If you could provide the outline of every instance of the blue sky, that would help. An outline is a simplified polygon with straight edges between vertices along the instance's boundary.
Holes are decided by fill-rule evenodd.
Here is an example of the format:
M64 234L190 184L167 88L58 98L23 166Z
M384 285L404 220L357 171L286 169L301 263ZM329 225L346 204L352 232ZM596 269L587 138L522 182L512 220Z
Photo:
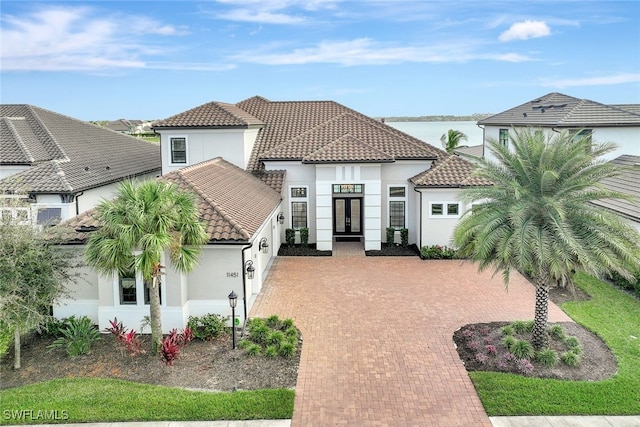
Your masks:
M640 1L482 1L282 0L156 1L2 1L0 8L0 102L32 104L84 120L165 118L209 101L237 102L257 94L272 100L334 100L370 116L496 113L553 91L604 103L640 103Z

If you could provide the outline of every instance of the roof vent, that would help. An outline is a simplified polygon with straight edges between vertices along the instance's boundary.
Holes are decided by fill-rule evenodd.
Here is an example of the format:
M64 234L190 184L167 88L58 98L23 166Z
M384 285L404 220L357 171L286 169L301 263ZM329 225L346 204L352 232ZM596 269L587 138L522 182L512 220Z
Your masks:
M85 166L84 169L84 171L89 171L90 168L87 166Z
M524 116L522 117L527 117L527 113L525 112L524 111L522 115Z
M105 168L107 171L111 170L111 168L108 164Z

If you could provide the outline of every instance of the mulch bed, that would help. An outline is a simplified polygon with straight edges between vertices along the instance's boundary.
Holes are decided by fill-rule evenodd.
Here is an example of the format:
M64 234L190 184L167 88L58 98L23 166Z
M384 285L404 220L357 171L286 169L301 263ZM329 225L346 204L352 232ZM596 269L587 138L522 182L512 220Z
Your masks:
M54 338L43 338L36 334L32 334L23 340L21 361L22 369L13 370L13 349L0 362L0 389L15 387L58 378L73 377L95 377L127 380L143 383L210 391L225 391L282 388L295 388L297 377L302 341L300 341L296 353L290 358L247 355L243 349L232 350L231 336L224 336L212 341L193 341L183 348L172 366L166 366L159 357L150 353L150 335L143 335L145 353L131 356L125 352L114 336L105 333L92 347L88 354L70 358L63 349L47 350Z
M385 243L383 243L380 251L374 250L369 250L364 252L368 256L420 256L420 251L417 246L414 244L404 247L398 244L389 245Z
M332 256L332 250L317 250L315 244L310 244L306 246L297 244L293 245L282 244L279 249L278 256Z

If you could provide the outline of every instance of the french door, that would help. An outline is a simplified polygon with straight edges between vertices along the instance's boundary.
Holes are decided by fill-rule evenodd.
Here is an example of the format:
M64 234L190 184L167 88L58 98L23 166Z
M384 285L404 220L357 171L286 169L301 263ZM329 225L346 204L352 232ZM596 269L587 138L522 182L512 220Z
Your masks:
M333 199L334 234L339 236L342 235L362 235L362 198L353 198L341 197Z

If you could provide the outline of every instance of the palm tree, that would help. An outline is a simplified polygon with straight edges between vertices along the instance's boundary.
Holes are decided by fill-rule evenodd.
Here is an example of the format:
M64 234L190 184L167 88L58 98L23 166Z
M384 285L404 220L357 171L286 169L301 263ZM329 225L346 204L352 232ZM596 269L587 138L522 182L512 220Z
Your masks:
M149 180L137 185L127 181L118 187L116 197L112 200L105 200L96 208L97 216L100 226L89 238L86 251L87 263L103 274L126 274L132 271L140 272L145 284L149 289L150 316L152 336L152 346L154 351L158 350L162 337L159 285L163 267L161 261L163 253L168 250L170 261L177 271L186 272L190 271L197 265L200 246L208 240L203 226L199 221L199 211L192 195L181 191L173 183Z
M447 133L442 135L440 139L444 149L449 153L452 153L454 149L458 147L461 141L463 140L467 141L467 135L462 132L457 130L449 129Z
M480 159L477 174L493 182L493 186L469 188L463 191L462 199L476 204L459 223L453 239L464 255L479 263L479 270L494 268L496 273L501 271L507 286L511 267L533 279L536 290L535 314L532 343L537 350L544 348L547 343L546 329L548 316L549 282L571 283L571 274L580 269L592 275L601 276L614 271L630 279L631 272L640 268L640 235L620 217L591 203L596 200L628 198L622 194L606 190L598 183L604 178L618 175L621 170L599 158L616 148L613 144L592 144L588 137L572 142L572 133L564 132L551 137L531 129L516 131L511 141L513 152L492 140L489 145L498 162Z

